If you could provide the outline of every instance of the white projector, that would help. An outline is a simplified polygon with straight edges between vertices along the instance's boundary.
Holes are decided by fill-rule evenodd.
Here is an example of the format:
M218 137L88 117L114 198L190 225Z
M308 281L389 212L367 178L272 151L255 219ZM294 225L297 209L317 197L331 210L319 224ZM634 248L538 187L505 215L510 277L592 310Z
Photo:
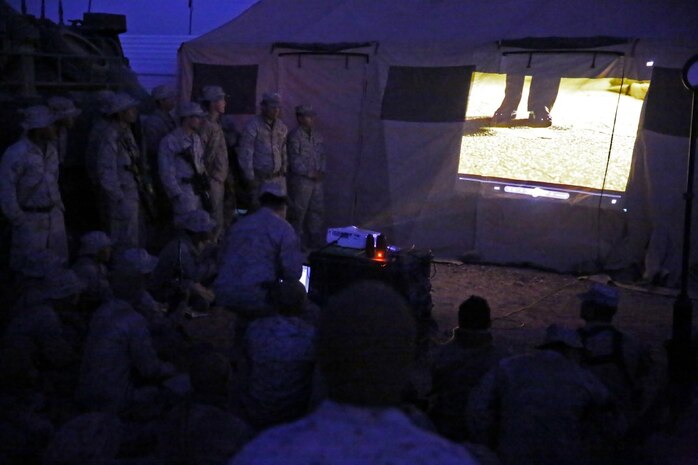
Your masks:
M326 239L328 244L335 243L342 247L361 249L365 248L366 242L366 236L371 235L373 236L375 241L380 232L362 229L355 226L346 226L348 227L328 228Z

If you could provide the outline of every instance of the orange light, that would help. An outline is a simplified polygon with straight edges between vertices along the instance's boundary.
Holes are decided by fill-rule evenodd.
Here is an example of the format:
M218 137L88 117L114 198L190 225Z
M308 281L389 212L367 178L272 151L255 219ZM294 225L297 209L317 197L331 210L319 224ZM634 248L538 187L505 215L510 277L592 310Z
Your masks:
M376 251L376 254L375 259L378 260L383 260L384 258L384 252L382 251Z

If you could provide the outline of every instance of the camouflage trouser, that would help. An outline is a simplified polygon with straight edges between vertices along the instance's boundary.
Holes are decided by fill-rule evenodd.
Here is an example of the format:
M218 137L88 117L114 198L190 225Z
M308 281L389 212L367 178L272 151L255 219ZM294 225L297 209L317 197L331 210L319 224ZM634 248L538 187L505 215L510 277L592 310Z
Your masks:
M106 216L109 220L109 224L110 236L115 245L122 247L139 247L140 243L139 239L140 235L140 204L137 192L129 192L118 202L107 200L106 205L107 209Z
M318 247L324 244L325 237L324 230L324 203L323 182L296 175L290 175L288 178L288 191L290 207L289 212L289 221L302 241L303 246Z
M63 213L60 208L55 207L48 213L33 213L25 212L24 223L12 226L12 243L10 255L10 266L12 270L18 271L26 257L33 252L48 249L65 262L68 262L68 248Z
M216 226L213 232L213 240L217 241L224 228L224 206L225 184L215 179L211 178L210 181L210 193L212 209L211 215L216 223Z

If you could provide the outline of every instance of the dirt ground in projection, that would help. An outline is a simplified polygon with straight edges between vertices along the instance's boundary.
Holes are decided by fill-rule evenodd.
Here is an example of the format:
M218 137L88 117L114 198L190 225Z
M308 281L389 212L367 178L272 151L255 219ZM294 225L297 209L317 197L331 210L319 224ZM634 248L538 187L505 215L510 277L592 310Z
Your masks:
M501 103L504 93L505 75L476 73L470 92L459 166L459 173L517 180L526 180L601 189L610 148L611 152L605 190L625 191L637 128L643 100L629 95L618 95L618 83L607 79L562 79L559 94L551 113L553 125L547 128L533 128L525 126L505 127L490 127L490 119ZM526 106L530 81L527 76L521 101L517 114L519 119L529 117ZM618 111L614 128L616 106Z
M434 343L444 341L450 336L452 328L457 325L457 308L460 302L472 294L480 295L488 299L492 309L494 342L507 348L514 354L533 350L541 342L546 326L555 323L575 328L580 325L578 294L585 291L591 285L590 281L570 275L545 272L532 269L466 264L434 263L432 280L433 316L438 324L438 329L433 335ZM652 392L658 392L666 378L666 357L663 345L671 333L673 294L665 295L639 290L620 288L620 307L616 320L620 328L633 333L651 346L655 365L650 384ZM685 457L698 457L698 431L694 427L698 422L698 407L694 407L681 422L677 432L662 432L656 434L642 447L633 447L628 453L628 465L673 465L698 463L694 461L684 461ZM185 329L194 339L227 345L233 332L233 317L227 312L217 308L210 317L185 322ZM694 324L694 334L698 331Z

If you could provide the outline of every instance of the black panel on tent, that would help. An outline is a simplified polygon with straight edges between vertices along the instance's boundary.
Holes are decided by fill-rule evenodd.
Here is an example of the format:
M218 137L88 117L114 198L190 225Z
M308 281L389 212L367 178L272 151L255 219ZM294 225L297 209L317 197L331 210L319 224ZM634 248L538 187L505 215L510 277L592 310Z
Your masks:
M655 67L652 74L650 88L648 89L644 123L644 129L668 135L682 137L688 137L690 132L691 100L691 93L683 84L681 70Z
M228 95L226 109L227 114L256 114L256 88L258 69L258 65L246 65L240 66L216 65L193 63L193 72L192 100L196 101L200 96L202 87L209 85L220 85Z
M440 67L411 67L391 66L389 71L388 80L383 97L381 118L385 120L416 122L464 122L467 98L474 66Z

